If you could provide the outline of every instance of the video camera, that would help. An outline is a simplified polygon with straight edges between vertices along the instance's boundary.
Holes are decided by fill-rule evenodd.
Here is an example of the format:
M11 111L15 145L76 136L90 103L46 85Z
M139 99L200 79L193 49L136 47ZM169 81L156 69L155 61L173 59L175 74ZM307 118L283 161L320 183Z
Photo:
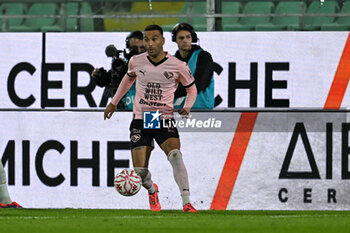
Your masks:
M124 57L128 60L133 56L137 54L138 52L137 47L133 47L133 46L127 49L121 50L117 50L117 49L113 44L106 46L105 52L106 56L112 58L111 70L107 72L104 68L99 68L97 73L93 78L97 86L104 87L110 85L114 88L112 89L117 89L124 75L126 74L127 70L127 62L122 58L119 55L123 53Z
M127 71L127 65L126 61L122 58L121 59L120 55L123 51L119 50L118 51L114 45L108 45L105 50L105 53L107 57L111 57L112 59L111 69L107 72L104 68L99 68L93 77L93 79L97 86L103 87L110 86L114 88L112 89L117 89L123 77Z

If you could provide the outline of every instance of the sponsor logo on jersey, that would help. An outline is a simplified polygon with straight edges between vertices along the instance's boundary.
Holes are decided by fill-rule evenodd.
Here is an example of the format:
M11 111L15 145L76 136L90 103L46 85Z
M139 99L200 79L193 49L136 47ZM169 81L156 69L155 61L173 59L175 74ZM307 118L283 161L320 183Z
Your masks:
M146 72L146 71L147 70L139 70L139 72L143 74L144 76Z

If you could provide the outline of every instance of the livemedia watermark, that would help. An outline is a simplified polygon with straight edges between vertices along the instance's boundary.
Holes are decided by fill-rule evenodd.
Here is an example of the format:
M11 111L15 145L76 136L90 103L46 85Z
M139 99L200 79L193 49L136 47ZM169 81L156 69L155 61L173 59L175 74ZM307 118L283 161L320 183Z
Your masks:
M143 111L143 123L144 129L153 129L168 128L172 128L176 127L181 131L202 131L221 130L223 125L223 119L216 119L215 117L205 116L200 116L199 114L195 114L191 113L188 117L183 117L176 113L170 116L163 115L158 111Z
M205 111L191 112L189 116L186 119L176 112L170 116L162 115L161 111L148 111L144 112L143 124L145 129L177 128L179 132L236 132L239 122L243 127L238 128L240 132L244 132L250 127L244 127L246 123L244 117L248 114L258 114L252 130L257 133L262 132L293 132L294 128L297 123L303 123L308 132L326 132L328 125L332 124L332 132L342 132L342 124L349 122L350 117L350 113L329 111L310 111L301 109L297 111L265 111L257 113L252 112L228 111Z

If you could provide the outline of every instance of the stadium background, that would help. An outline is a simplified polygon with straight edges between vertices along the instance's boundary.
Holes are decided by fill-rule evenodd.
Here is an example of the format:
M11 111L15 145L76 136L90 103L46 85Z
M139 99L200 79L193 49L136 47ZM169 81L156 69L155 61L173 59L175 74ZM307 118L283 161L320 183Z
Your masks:
M347 199L349 172L349 130L347 109L350 101L347 89L350 63L348 1L296 1L298 11L283 12L279 6L293 1L201 1L176 2L144 1L50 1L49 5L43 1L14 3L10 1L0 4L2 32L0 36L1 72L4 77L0 80L1 112L1 132L0 154L7 170L11 196L25 206L32 208L101 208L98 203L109 199L109 205L102 208L124 208L147 209L146 192L131 198L119 197L108 183L108 157L118 161L119 168L130 165L129 152L126 148L130 112L123 112L106 123L102 119L103 107L98 105L102 90L96 87L91 94L96 106L74 91L74 86L83 87L92 85L88 74L92 67L110 67L110 60L104 56L104 47L112 43L121 49L125 46L125 38L129 30L141 30L151 22L164 26L167 51L174 53L177 45L170 41L170 31L175 23L185 21L191 23L199 33L200 45L212 53L214 59L224 70L215 76L215 95L220 95L223 100L213 111L232 115L232 132L189 132L181 135L186 162L190 170L194 204L200 209L293 209L300 210L319 209L342 210L349 209L350 203ZM154 152L151 164L155 179L162 187L161 201L165 209L178 209L178 195L170 191L175 184L171 178L170 166L159 149ZM293 173L289 178L280 177L294 134L299 136L287 173ZM12 86L20 99L33 98L31 103L20 107L8 90ZM251 89L242 89L239 83L232 80L252 80L256 68L257 82L251 84ZM84 159L92 159L91 168L82 168ZM14 67L25 70L13 76ZM312 151L307 149L306 134ZM60 100L57 106L48 100ZM33 196L42 196L39 204ZM255 98L257 105L252 107L251 101ZM276 19L286 19L282 23ZM54 89L50 84L57 83Z

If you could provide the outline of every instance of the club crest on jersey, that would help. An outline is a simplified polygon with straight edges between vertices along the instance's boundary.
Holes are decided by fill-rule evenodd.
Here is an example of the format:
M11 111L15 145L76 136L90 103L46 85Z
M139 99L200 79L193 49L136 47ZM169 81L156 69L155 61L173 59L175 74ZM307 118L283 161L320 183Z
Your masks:
M188 70L190 75L193 76L191 70L190 69Z
M175 75L171 72L168 72L166 71L162 74L168 79L169 79L173 77Z

